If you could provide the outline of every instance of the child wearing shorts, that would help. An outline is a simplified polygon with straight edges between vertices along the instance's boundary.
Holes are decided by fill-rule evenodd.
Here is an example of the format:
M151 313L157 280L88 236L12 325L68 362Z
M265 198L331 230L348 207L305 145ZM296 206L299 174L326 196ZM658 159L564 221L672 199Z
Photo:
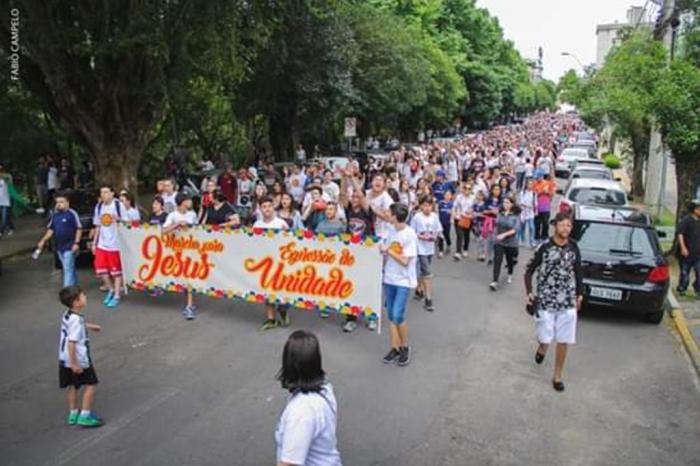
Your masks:
M416 300L425 299L424 309L431 312L434 311L432 288L432 270L431 266L433 257L435 253L435 243L442 233L443 229L439 217L434 211L434 199L429 195L423 195L419 200L419 210L413 217L411 221L411 227L416 233L418 240L417 253L418 251L417 268L418 285L414 297Z

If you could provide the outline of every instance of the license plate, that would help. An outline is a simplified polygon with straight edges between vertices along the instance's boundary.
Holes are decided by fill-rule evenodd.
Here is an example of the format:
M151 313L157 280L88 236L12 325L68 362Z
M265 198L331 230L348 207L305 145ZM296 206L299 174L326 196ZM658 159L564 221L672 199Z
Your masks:
M599 287L591 287L590 292L590 296L600 298L619 301L622 300L622 292L621 290Z

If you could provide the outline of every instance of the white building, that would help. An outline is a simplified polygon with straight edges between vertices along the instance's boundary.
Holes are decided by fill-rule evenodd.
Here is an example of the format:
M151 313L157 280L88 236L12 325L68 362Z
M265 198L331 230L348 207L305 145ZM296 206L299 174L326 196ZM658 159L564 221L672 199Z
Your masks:
M607 55L610 51L618 42L618 35L621 30L626 28L647 27L652 28L653 24L650 20L650 12L642 6L631 6L627 12L627 20L623 23L615 22L611 24L606 24L598 25L596 29L597 46L596 57L596 68L601 69Z

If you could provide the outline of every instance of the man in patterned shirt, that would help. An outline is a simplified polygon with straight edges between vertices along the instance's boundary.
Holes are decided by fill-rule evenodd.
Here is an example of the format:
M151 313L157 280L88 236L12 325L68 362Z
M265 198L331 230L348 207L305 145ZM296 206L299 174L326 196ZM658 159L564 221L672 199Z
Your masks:
M572 228L572 219L567 215L559 212L552 222L554 226L554 235L537 249L526 270L525 283L529 303L537 302L536 309L536 330L539 346L535 355L536 364L542 364L548 348L553 341L557 341L553 386L556 391L563 391L562 372L569 344L575 344L577 313L581 308L583 288L581 269L581 258L579 249L575 242L569 238ZM532 277L537 270L536 299L533 294Z

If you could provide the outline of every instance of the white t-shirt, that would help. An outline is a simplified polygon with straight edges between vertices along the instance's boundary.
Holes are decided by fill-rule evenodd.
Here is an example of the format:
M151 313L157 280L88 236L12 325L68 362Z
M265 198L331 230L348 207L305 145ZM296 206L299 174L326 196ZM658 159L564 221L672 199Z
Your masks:
M368 200L373 209L388 210L393 203L393 200L389 194L385 191L376 197L372 197L372 190L367 190L366 195ZM375 219L375 234L382 238L386 237L388 230L391 225L388 221L381 219L377 216Z
M137 208L134 207L130 207L132 208L127 209L124 215L124 220L129 221L139 221L140 223L140 213Z
M89 339L84 320L84 316L68 310L62 316L59 346L59 362L65 367L70 368L71 364L68 347L69 342L75 342L76 359L81 368L88 368L91 364L88 346Z
M443 230L437 214L433 212L426 216L420 209L413 217L410 226L415 232L418 237L418 245L417 249L418 255L435 255L435 241L442 232ZM432 240L426 240L420 239L420 235L426 233L427 233Z
M173 212L176 208L176 203L175 201L177 193L173 192L171 193L162 193L161 196L163 200L164 206L164 211L168 213Z
M8 207L11 205L10 202L9 187L7 182L4 177L0 176L0 207L5 206L3 207Z
M48 170L47 183L47 187L49 190L58 189L59 185L58 184L58 169L55 167L50 167Z
M302 173L290 175L287 180L287 189L289 193L295 201L300 203L303 200L306 176Z
M193 225L197 224L197 215L194 211L190 210L183 214L176 210L170 213L169 213L163 225L163 228L166 228L176 224L184 220L188 225Z
M343 466L337 444L337 403L330 383L326 383L324 387L320 393L310 392L291 395L277 425L275 433L275 439L277 447L277 463L284 463L308 466Z
M339 186L335 182L331 181L331 182L322 185L322 189L324 194L332 201L337 203L339 198L340 190Z
M459 193L456 197L454 201L455 219L459 219L463 215L472 213L474 201L474 197L471 195L466 196L462 193Z
M418 251L418 240L416 234L412 228L408 226L399 231L390 225L387 237L384 241L403 255L410 259L408 265L404 266L388 255L384 264L384 270L383 283L391 285L413 288L417 287L417 276L416 263Z
M248 207L251 205L251 196L253 193L253 188L254 186L252 181L248 179L238 179L238 187L237 194L238 198L236 203L241 206Z
M458 163L456 159L448 159L445 164L446 172L446 177L447 181L451 182L455 182L459 180L458 169Z
M272 229L288 229L288 224L283 220L278 217L274 217L271 222L266 222L261 218L254 223L253 228Z
M116 222L121 219L126 210L119 200L114 199L110 204L105 204L100 202L96 205L93 218L93 225L100 227L98 235L96 247L106 251L118 251L119 247Z

